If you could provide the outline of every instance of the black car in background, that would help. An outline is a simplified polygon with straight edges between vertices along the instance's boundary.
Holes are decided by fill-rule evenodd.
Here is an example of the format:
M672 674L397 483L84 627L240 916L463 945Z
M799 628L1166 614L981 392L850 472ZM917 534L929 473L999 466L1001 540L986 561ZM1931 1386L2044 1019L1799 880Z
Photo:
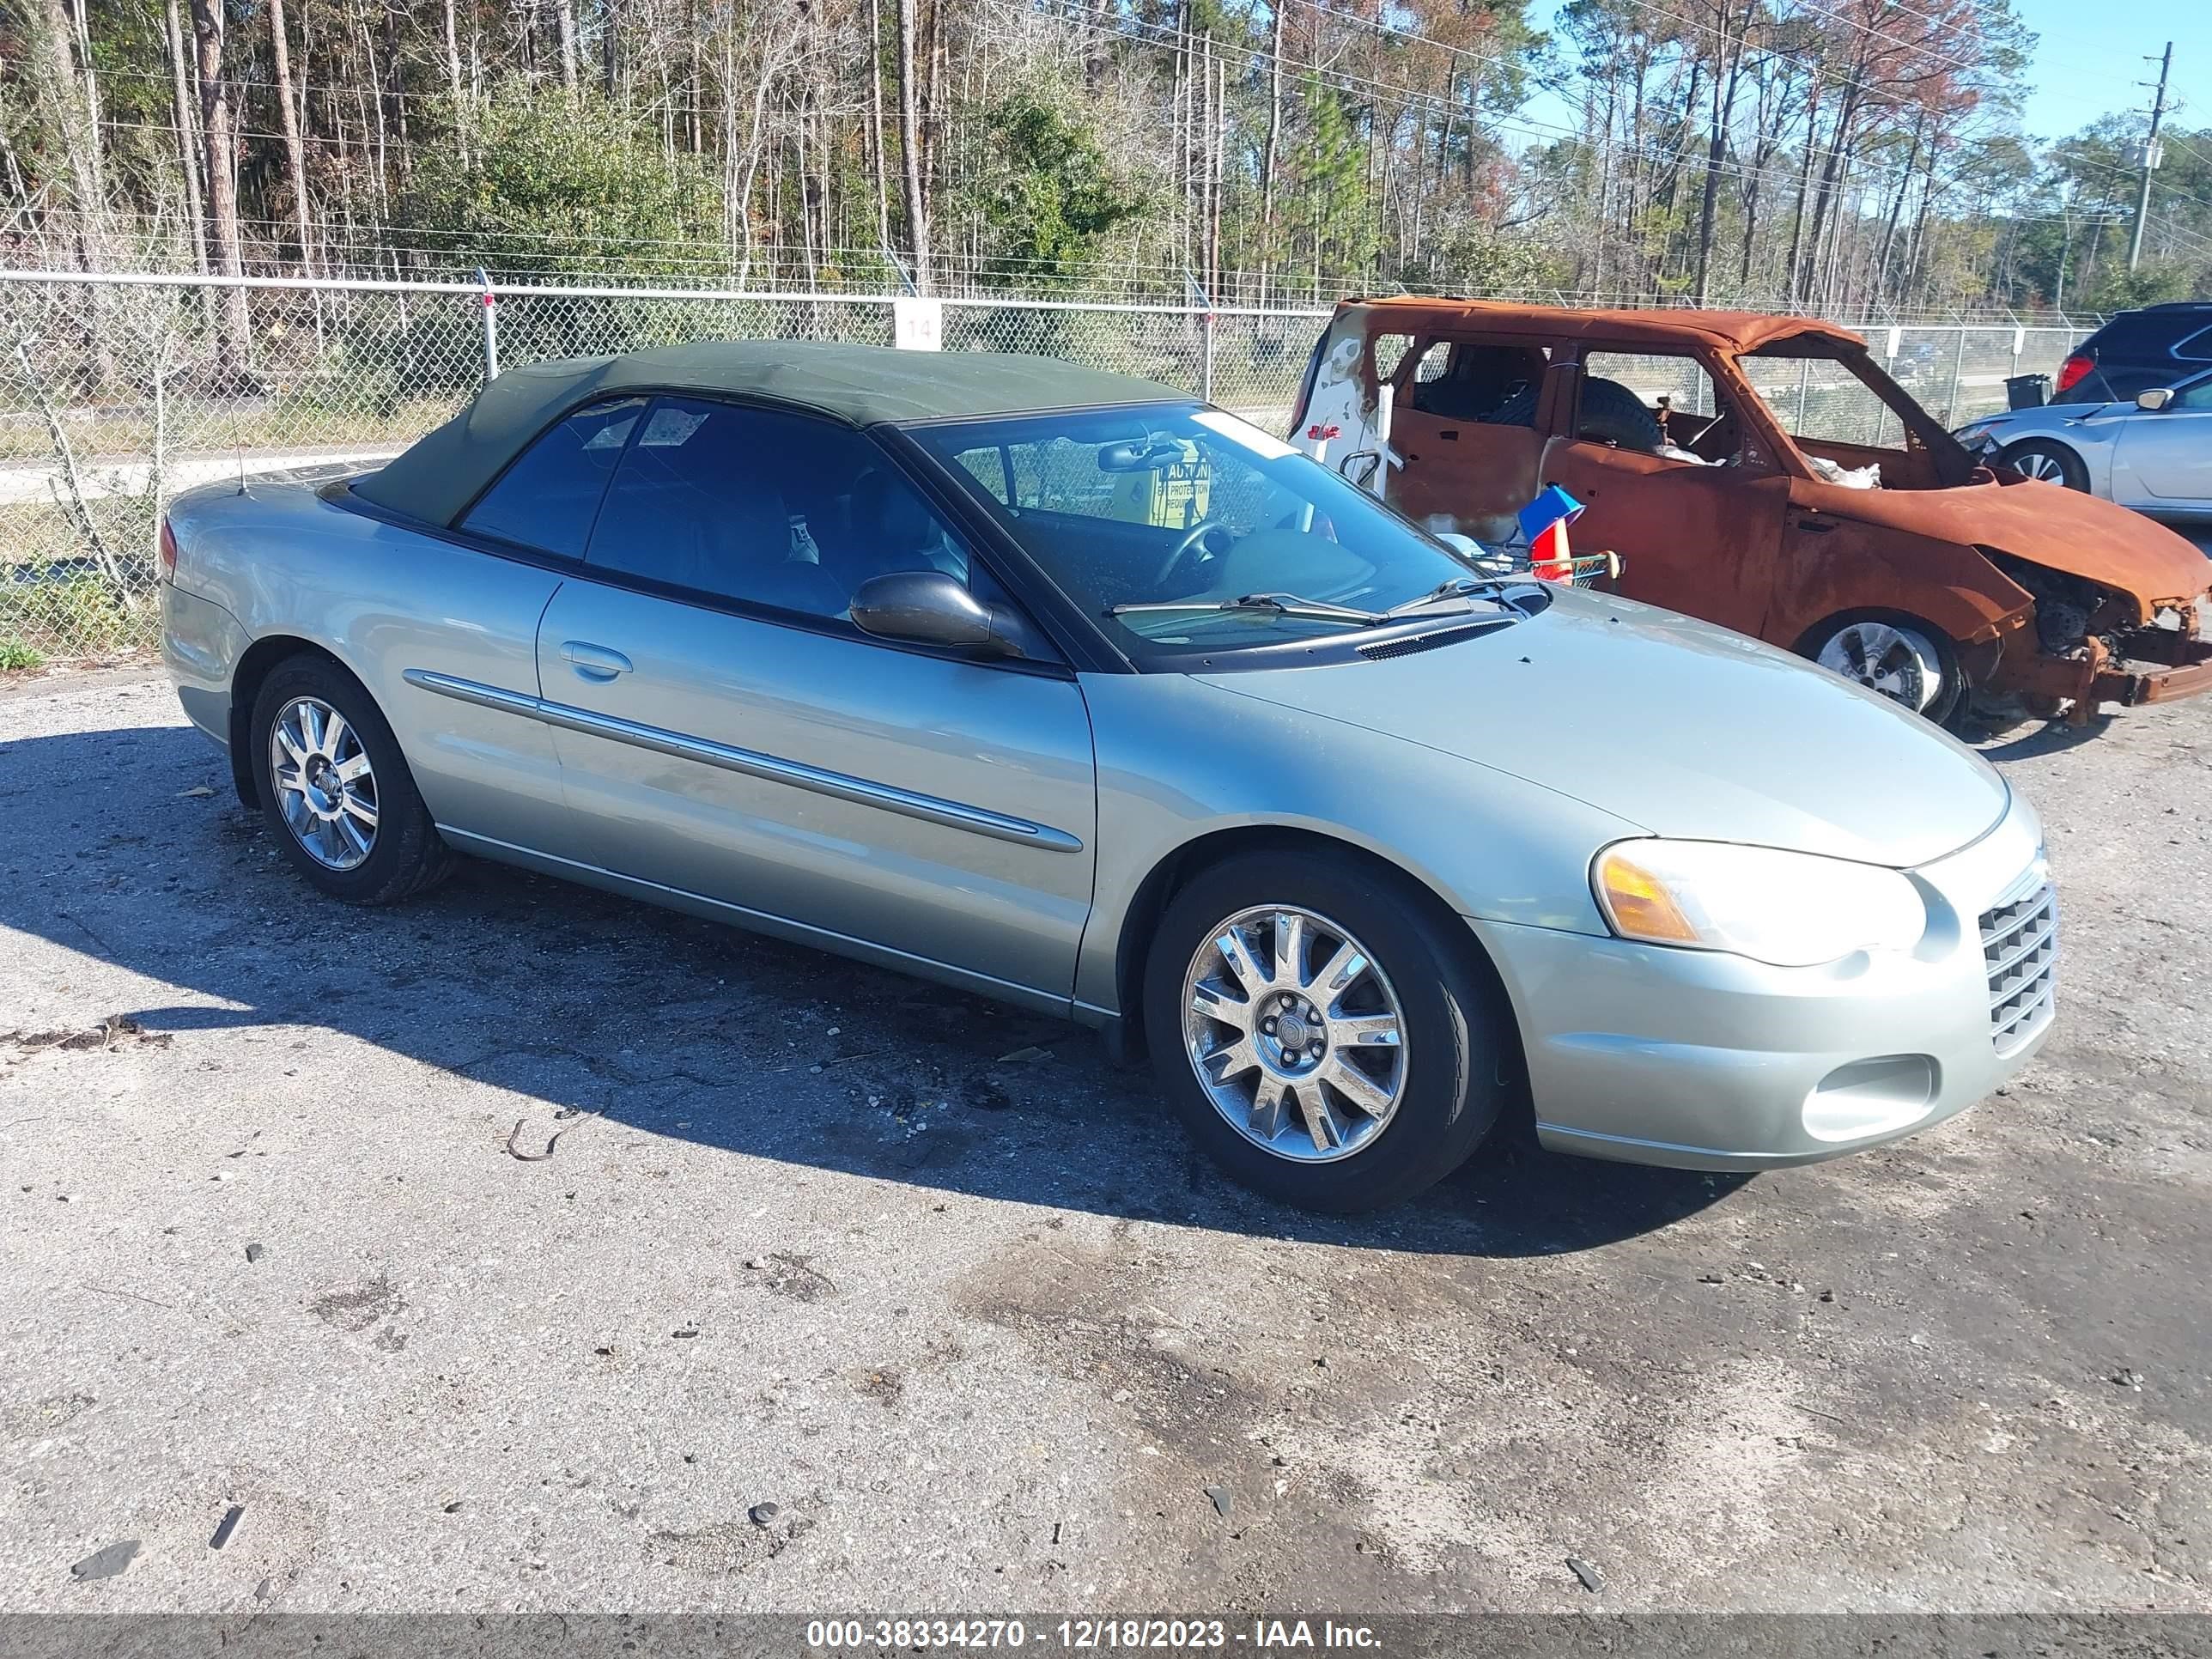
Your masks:
M2212 302L2170 302L2116 314L2070 355L2063 365L2049 401L2060 404L2098 404L2130 401L2142 391L2171 386L2212 364Z

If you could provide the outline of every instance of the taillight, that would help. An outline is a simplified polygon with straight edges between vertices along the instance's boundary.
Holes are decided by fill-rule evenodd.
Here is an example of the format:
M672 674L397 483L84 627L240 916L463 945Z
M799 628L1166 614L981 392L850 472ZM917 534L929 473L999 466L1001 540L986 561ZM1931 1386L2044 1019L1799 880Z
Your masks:
M2056 390L2062 392L2070 389L2087 376L2093 367L2091 360L2084 356L2077 354L2068 357L2062 365L2056 383Z
M158 539L158 551L161 579L174 582L178 556L177 541L171 525L166 516L161 521Z

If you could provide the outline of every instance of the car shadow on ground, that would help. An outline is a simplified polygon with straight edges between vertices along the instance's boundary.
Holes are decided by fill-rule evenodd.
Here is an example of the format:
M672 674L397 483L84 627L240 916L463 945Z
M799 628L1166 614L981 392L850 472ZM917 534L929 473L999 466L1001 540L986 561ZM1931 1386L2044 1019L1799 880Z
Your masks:
M2080 724L2063 719L1987 725L1969 739L1985 759L1992 763L2019 760L2058 752L2099 740L2112 723L2114 716L2100 714Z
M565 884L472 860L448 884L401 907L360 911L318 896L291 869L259 816L238 805L220 757L191 730L160 726L25 738L0 750L0 924L186 989L205 1000L111 1011L179 1035L287 1025L343 1033L445 1072L455 1113L523 1113L516 1149L534 1152L562 1127L593 1117L756 1158L996 1199L1273 1237L1431 1253L1502 1257L1577 1252L1650 1231L1718 1201L1744 1180L1553 1156L1505 1128L1460 1173L1415 1201L1369 1218L1318 1218L1256 1198L1231 1185L1187 1142L1141 1068L1114 1068L1091 1032L921 981ZM313 1099L345 1101L325 1073L312 1086Z

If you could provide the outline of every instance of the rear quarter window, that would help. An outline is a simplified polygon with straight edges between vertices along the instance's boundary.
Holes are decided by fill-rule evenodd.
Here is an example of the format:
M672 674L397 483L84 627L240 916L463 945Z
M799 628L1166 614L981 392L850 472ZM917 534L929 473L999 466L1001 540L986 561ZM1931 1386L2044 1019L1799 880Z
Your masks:
M460 519L460 528L563 557L580 558L607 485L646 400L635 397L596 405L572 416L538 438Z
M2202 312L2167 313L2144 311L2115 316L2094 335L2087 343L2099 356L2158 357L2179 354L2178 343L2206 332L2212 318Z

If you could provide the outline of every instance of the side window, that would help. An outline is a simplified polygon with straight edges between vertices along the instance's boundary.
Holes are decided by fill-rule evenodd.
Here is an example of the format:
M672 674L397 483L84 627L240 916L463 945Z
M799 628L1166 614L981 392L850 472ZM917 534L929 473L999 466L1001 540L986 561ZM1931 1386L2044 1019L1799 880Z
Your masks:
M2212 376L2198 380L2178 391L2167 406L2171 409L2191 410L2212 410Z
M1370 342L1370 354L1378 381L1394 380L1404 358L1413 345L1413 336L1402 333L1386 333L1374 336Z
M1765 465L1751 447L1757 434L1747 430L1698 357L1686 353L1632 353L1597 349L1585 354L1576 437L1581 441L1657 455L1687 465Z
M831 422L702 399L666 397L655 399L607 492L587 553L588 564L711 596L823 617L843 617L854 592L872 577L899 571L936 569L966 582L970 575L968 555L937 514L866 436Z
M1470 342L1435 343L1426 348L1409 392L1412 408L1447 419L1522 426L1533 426L1537 399L1547 360L1544 348L1530 345Z
M571 416L537 439L461 519L459 527L562 556L580 557L606 487L646 399L633 398L595 405Z

